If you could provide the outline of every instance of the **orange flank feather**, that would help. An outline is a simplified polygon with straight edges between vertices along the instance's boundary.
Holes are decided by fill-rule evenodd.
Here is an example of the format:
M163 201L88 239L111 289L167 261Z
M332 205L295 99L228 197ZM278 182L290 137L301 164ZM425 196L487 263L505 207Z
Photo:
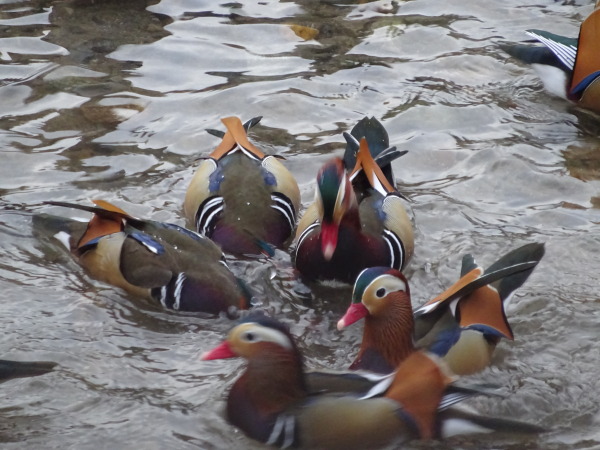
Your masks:
M92 240L107 235L120 232L124 229L124 225L122 219L119 217L110 218L106 217L102 217L96 214L92 218L88 224L87 228L77 245L78 250ZM104 207L99 204L98 206Z
M421 307L438 303L442 302L449 298L455 294L467 285L475 280L481 276L483 272L482 268L478 267L478 268L472 270L459 279L457 282L440 294L433 299L427 302Z
M363 137L360 141L360 146L357 155L357 162L350 176L350 177L362 167L372 187L376 187L380 183L388 193L396 191L396 189L390 184L380 168L371 155L366 138Z
M88 224L86 231L78 242L77 247L80 248L92 240L103 236L123 231L124 227L122 219L125 218L133 218L127 212L107 201L99 199L93 199L92 202L98 207L110 212L116 213L114 216L109 214L104 215L94 214L94 215Z
M461 299L459 306L460 316L460 327L466 327L476 324L482 324L493 328L504 335L508 339L513 340L514 336L505 316L502 299L496 289L489 285L487 285L476 290L467 296Z
M385 396L400 403L405 411L409 413L418 425L421 439L431 439L435 433L435 424L438 407L446 387L454 380L443 371L436 361L423 352L414 352L399 365L391 385Z
M570 91L581 82L584 78L593 73L600 70L600 59L598 56L600 49L600 9L596 9L583 23L581 27L578 43L577 54L572 77Z

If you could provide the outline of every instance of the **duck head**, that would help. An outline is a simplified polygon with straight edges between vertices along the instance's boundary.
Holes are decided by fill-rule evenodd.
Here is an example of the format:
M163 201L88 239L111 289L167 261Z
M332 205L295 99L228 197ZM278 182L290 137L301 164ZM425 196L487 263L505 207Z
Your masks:
M356 207L356 198L342 161L339 157L323 165L317 176L317 185L315 201L321 217L321 248L324 258L329 261L332 257L337 246L339 226L342 220L349 210Z
M412 309L410 305L410 290L405 277L400 271L387 267L374 267L363 270L358 276L354 285L351 304L344 316L338 322L337 326L339 330L348 326L363 318L381 319L388 315L392 309L397 309L404 314L410 313L412 319Z
M256 357L261 353L287 353L299 359L300 355L286 326L282 323L260 313L256 312L243 319L230 331L226 340L216 347L200 356L202 360L210 360L240 357L250 360Z
M389 372L413 352L414 348L413 336L414 332L413 314L409 287L406 279L400 271L387 267L374 267L363 270L359 275L355 283L352 298L352 303L345 314L336 326L341 329L364 318L365 323L361 345L358 355L350 368L371 370L379 372Z

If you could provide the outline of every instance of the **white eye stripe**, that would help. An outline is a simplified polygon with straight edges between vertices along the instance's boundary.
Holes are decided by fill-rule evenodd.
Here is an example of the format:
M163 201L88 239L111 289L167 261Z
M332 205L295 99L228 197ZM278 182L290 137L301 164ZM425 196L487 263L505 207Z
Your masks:
M316 221L315 222L306 228L301 234L299 238L297 243L295 253L297 258L298 249L301 247L304 240L307 237L311 234L313 230L321 225L320 222Z
M242 325L244 328L243 332L240 334L240 338L246 342L252 343L261 342L269 342L274 343L286 349L291 350L293 347L291 342L287 335L277 330L270 328L268 328L256 323L248 323Z
M402 291L406 292L407 289L406 284L403 280L391 275L385 274L377 277L372 281L368 290L374 293L375 297L379 298L383 298L388 294L392 292ZM379 292L383 290L383 294Z

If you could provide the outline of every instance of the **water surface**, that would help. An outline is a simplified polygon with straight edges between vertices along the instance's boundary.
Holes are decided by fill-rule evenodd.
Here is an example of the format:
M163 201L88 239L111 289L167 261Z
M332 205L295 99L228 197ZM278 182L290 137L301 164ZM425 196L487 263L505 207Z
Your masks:
M197 357L222 339L232 323L227 319L168 312L89 278L59 246L32 236L30 212L76 213L40 205L45 200L80 202L99 197L115 203L133 215L183 224L182 201L199 156L210 151L218 142L205 128L220 128L221 116L265 117L250 135L257 146L282 155L299 181L305 206L312 200L314 174L325 160L344 151L342 134L365 115L378 117L390 133L391 143L410 152L394 164L398 185L410 200L417 226L416 256L407 271L415 306L434 296L458 279L462 254L471 252L484 266L525 242L546 242L546 256L526 284L518 292L508 312L517 339L500 344L492 367L473 379L501 385L504 398L476 399L472 405L482 412L529 421L553 430L538 437L493 436L483 439L459 438L443 444L414 444L414 448L470 448L591 449L600 446L598 406L599 402L598 292L600 197L599 118L545 93L533 70L510 59L497 47L500 42L525 40L524 30L534 27L573 37L593 6L587 1L567 5L556 1L418 0L396 2L264 1L213 2L204 0L116 1L0 0L0 214L1 358L54 360L61 365L55 373L33 379L11 381L2 386L0 438L6 448L248 448L255 445L225 422L222 412L227 389L240 372L241 360L200 362ZM273 260L231 261L236 273L251 281L262 306L290 324L310 367L346 368L360 339L360 325L338 333L334 326L349 302L350 288L319 286L311 291L296 282L287 252L278 252Z

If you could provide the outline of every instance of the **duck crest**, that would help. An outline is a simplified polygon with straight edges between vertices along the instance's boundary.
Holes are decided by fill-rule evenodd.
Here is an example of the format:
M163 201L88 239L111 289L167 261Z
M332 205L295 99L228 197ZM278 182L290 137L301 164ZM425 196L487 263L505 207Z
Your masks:
M322 203L322 207L323 221L339 223L342 219L341 212L337 205L343 206L344 212L355 204L354 196L341 159L335 158L321 168L317 176L317 183Z
M435 435L437 410L447 386L454 381L442 367L443 362L431 355L419 351L413 353L401 363L398 367L391 385L384 396L399 402L415 422L419 430L419 434L422 439L430 439Z

